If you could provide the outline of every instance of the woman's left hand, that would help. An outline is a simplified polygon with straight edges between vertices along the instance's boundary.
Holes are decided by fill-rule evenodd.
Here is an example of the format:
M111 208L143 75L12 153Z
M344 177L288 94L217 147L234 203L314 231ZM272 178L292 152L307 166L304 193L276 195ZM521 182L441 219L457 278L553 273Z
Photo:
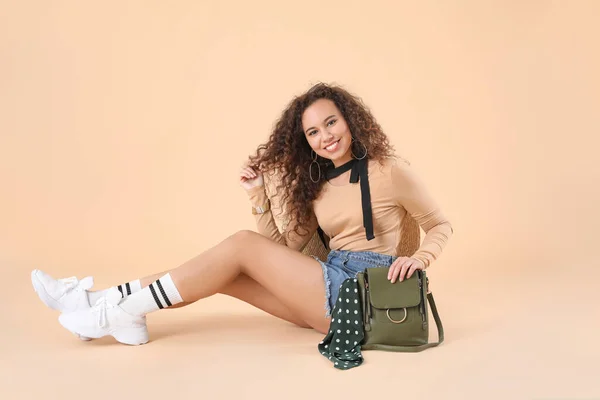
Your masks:
M406 257L400 257L390 266L388 274L388 279L394 284L397 278L400 282L411 277L415 270L424 270L425 268L423 262L414 258Z

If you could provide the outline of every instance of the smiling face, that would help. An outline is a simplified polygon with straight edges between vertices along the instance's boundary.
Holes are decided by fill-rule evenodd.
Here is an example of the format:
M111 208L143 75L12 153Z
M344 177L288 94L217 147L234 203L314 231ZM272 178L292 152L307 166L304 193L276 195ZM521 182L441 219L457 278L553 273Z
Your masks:
M342 165L352 159L351 151L352 137L351 133L347 124L341 113L333 101L326 99L319 99L309 106L304 112L302 118L302 123L305 136L312 149L320 156L332 160L335 167Z

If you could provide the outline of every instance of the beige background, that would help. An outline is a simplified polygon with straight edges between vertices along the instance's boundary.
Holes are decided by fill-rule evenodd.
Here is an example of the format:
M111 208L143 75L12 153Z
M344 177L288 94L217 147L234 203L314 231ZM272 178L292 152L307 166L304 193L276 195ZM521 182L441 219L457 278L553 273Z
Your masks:
M600 1L315 1L258 1L247 2L189 1L3 1L0 10L0 262L2 271L0 349L0 398L9 399L178 398L184 399L364 398L581 399L600 398L598 270L600 87ZM366 364L349 372L337 371L315 350L321 334L292 327L238 301L217 295L187 308L149 315L152 343L133 349L106 339L83 344L59 327L56 313L43 307L32 290L28 272L39 267L56 276L94 275L98 288L174 267L240 229L255 229L247 199L237 182L237 172L245 157L267 138L273 123L289 100L318 81L340 83L361 96L371 108L398 150L421 174L455 226L455 235L441 258L429 269L433 288L447 333L444 346L418 354L365 353Z

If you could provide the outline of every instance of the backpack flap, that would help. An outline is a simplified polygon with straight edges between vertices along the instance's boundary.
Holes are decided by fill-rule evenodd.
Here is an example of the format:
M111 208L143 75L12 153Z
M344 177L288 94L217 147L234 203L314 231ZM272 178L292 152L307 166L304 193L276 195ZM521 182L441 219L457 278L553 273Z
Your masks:
M415 307L419 305L422 301L421 290L421 282L420 271L416 271L409 279L405 279L401 282L397 280L394 284L387 279L389 268L368 268L366 272L366 279L368 283L369 302L371 306L377 309L395 309Z

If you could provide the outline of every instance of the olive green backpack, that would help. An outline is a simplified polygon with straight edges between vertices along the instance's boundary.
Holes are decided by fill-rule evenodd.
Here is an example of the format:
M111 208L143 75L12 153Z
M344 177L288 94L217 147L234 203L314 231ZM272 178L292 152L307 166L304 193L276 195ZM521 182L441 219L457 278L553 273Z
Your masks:
M428 292L428 280L425 271L417 270L410 278L392 283L387 279L388 267L368 268L357 275L364 328L364 339L361 345L361 350L378 350L402 352L418 352L428 348L436 346L443 342L444 336L443 328L432 294ZM429 342L429 323L428 302L438 330L438 342Z

